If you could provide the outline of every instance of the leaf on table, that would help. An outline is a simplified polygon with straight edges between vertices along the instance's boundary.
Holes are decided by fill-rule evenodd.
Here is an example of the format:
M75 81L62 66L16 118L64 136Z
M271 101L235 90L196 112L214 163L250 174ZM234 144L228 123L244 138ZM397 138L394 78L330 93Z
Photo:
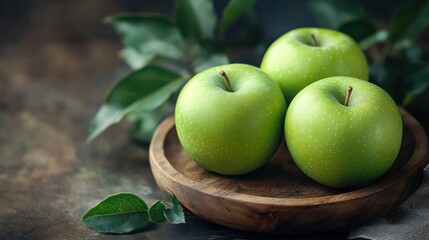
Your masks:
M164 213L166 218L170 223L175 224L177 224L186 223L183 209L180 203L177 199L172 192L169 192L170 199L172 203L172 208L166 209Z
M149 208L149 216L152 222L159 223L165 222L166 218L164 215L164 213L166 209L162 201L158 200Z
M148 66L133 72L123 78L113 87L105 101L93 119L90 125L89 132L88 142L90 142L111 125L121 121L123 117L129 114L154 110L168 100L173 93L179 89L183 80L178 74L162 68L153 66Z
M148 208L145 202L136 195L129 193L121 193L109 196L90 209L82 218L83 222L90 227L100 232L105 233L121 234L134 232L139 230L146 226L150 222L149 219Z
M186 38L197 41L204 39L208 39L213 37L217 21L215 12L212 0L175 0L175 11L176 21L182 33Z
M398 42L411 39L412 40L416 39L423 30L428 26L429 22L429 0L415 0L410 2L409 2L401 8L393 15L392 19L392 23L391 30L390 34L393 42Z
M121 55L130 66L134 68L148 62L153 58L158 56L173 59L180 59L184 54L182 50L184 43L179 30L175 23L162 15L135 13L122 13L111 16L106 19L106 22L112 24L122 40L125 47L124 51ZM134 51L128 50L130 48L136 50ZM140 57L137 55L143 55Z
M222 17L219 23L219 31L221 35L224 35L231 24L233 24L235 21L248 12L253 8L256 2L256 0L230 0L225 8L224 8Z
M194 60L193 67L195 73L198 73L204 70L212 67L229 63L229 60L226 54L219 48L212 43L207 41L205 41L198 45L198 51L196 59Z

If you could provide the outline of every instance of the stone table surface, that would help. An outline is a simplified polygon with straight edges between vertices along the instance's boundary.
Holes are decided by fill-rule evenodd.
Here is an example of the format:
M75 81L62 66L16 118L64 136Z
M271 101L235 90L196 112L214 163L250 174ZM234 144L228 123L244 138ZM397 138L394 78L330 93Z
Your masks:
M186 212L186 224L179 225L163 224L149 228L145 232L129 235L104 235L87 228L80 220L86 210L108 195L120 192L133 192L151 203L157 199L166 198L167 194L157 187L150 170L147 146L134 143L129 136L127 123L122 123L109 129L88 146L85 142L89 123L103 100L112 84L129 71L117 56L121 44L110 28L102 24L102 17L125 9L116 8L117 1L81 1L77 4L70 0L60 1L40 1L39 5L33 4L30 10L15 9L19 5L0 3L0 12L6 9L0 17L0 26L10 24L0 39L0 239L194 239L347 239L347 231L315 235L285 236L260 234L235 230L204 221Z
M181 225L161 224L138 234L119 236L99 234L83 225L80 219L87 209L108 195L119 192L132 192L143 198L149 203L168 196L156 186L150 170L147 146L136 144L129 137L128 130L129 126L125 123L114 126L89 145L85 143L88 125L111 85L129 70L114 57L119 46L108 42L94 41L79 46L60 42L47 44L40 48L29 51L23 50L15 46L3 51L0 57L0 230L0 239L245 239L284 238L284 236L272 236L234 230L206 222L186 213L187 224ZM297 239L344 239L347 233L341 232L314 236L293 236ZM105 61L106 56L115 60Z
M117 44L100 41L92 41L78 45L61 42L47 43L37 49L23 49L17 44L3 50L0 56L0 239L247 239L284 238L284 236L272 236L234 230L206 222L186 213L187 224L181 225L161 224L138 234L119 236L99 234L83 225L80 219L87 209L108 195L119 192L132 192L143 198L149 203L168 196L156 186L150 170L147 146L136 144L129 137L128 130L129 126L125 123L114 126L89 145L85 143L88 125L111 85L129 70L116 58ZM346 232L325 234L320 236L293 236L297 239L345 239Z

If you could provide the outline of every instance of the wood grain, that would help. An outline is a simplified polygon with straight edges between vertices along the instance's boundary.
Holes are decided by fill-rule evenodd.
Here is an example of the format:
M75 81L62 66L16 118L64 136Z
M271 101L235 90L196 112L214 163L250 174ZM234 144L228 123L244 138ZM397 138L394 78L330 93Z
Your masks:
M209 172L202 169L188 156L179 143L174 125L174 118L170 117L163 122L156 131L149 150L149 155L152 172L158 185L163 189L172 191L186 208L197 216L215 223L234 228L260 232L293 233L315 232L337 230L364 223L369 220L386 214L407 199L419 184L421 178L422 170L427 163L428 153L428 144L426 135L419 123L407 112L401 108L401 112L404 122L404 134L400 152L393 166L384 176L371 186L355 190L334 189L323 186L306 177L294 164L283 142L278 150L268 163L260 169L248 175L232 177L224 176Z

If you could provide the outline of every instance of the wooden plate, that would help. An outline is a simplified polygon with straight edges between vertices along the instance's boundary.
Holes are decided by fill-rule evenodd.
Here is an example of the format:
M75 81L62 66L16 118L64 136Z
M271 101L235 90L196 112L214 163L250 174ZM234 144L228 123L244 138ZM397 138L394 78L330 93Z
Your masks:
M313 181L301 173L292 160L283 142L275 154L265 166L251 174L235 177L228 177L205 171L195 164L184 151L178 140L173 117L169 117L160 124L153 137L149 152L151 168L156 181L160 188L173 192L181 203L190 211L197 216L218 224L238 229L262 232L293 233L315 232L335 230L364 223L373 218L386 214L407 199L418 186L422 175L422 169L426 166L428 158L428 143L426 135L419 123L407 112L401 109L404 125L403 141L400 152L393 167L378 181L370 186L355 190L341 190L325 187Z

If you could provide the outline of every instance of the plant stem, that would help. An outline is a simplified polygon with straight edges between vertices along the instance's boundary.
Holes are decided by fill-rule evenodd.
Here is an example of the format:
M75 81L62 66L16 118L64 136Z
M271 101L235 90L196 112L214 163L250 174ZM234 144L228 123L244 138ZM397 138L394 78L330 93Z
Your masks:
M230 92L233 92L231 84L229 79L225 71L223 70L222 69L219 73L225 80L227 84L228 88L229 93Z
M346 97L345 100L344 105L347 106L348 106L351 93L352 93L353 88L352 86L348 86L347 89Z
M311 36L312 42L314 46L319 46L318 42L314 34L311 34Z

